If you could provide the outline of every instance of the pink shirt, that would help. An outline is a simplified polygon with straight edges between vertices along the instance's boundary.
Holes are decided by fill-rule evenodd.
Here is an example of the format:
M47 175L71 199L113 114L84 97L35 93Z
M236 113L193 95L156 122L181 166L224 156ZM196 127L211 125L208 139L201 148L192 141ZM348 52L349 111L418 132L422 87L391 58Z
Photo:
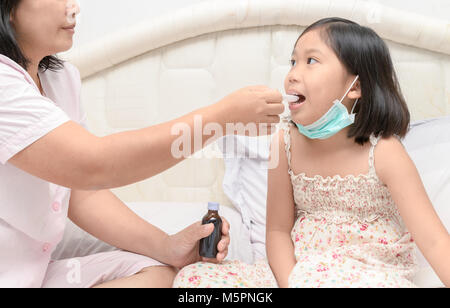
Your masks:
M81 82L78 70L66 61L63 69L55 72L49 70L39 75L46 97L42 96L30 75L19 64L0 54L0 287L41 287L52 252L63 236L67 217L70 189L47 182L31 175L9 164L8 160L16 154L57 127L70 120L82 124L85 119L80 107L80 96Z

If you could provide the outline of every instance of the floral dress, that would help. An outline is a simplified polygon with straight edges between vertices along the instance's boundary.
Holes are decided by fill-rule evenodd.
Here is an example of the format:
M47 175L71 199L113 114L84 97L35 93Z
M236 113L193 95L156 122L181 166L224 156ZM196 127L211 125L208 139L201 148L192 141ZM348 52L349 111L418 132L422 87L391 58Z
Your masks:
M289 120L284 120L281 127L284 131L284 142L288 160L289 172L293 188L296 214L295 224L291 232L291 238L294 244L296 263L288 279L289 287L415 287L412 280L417 268L414 243L402 220L388 189L376 176L374 164L374 149L380 137L370 136L371 147L369 153L369 170L368 174L326 177L319 176L309 177L302 173L295 175L291 168L290 139ZM274 287L278 286L267 260L260 260L253 264L247 264L236 260L215 264L201 262L184 267L177 275L174 281L174 287Z

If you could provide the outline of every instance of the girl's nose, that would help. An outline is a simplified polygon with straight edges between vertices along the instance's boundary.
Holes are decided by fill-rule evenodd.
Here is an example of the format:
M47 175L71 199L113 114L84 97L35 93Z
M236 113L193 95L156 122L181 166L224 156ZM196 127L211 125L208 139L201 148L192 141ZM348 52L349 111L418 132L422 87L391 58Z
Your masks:
M298 78L296 74L291 70L288 74L287 78L289 83L294 83L298 82Z

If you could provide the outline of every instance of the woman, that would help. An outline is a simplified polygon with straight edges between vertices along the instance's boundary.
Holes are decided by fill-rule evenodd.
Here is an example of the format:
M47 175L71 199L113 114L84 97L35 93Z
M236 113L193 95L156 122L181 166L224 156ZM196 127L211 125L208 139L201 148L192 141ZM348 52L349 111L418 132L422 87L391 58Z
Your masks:
M216 103L175 120L155 126L99 138L91 134L83 127L85 118L80 109L79 99L81 83L79 74L75 67L50 55L67 50L71 47L78 6L72 7L67 0L1 0L0 5L0 266L0 286L65 287L85 287L170 286L177 269L199 260L197 241L212 232L212 225L193 224L175 235L170 236L137 216L112 194L108 189L137 182L157 174L173 166L182 160L171 155L171 146L177 137L171 134L171 128L178 123L186 123L193 129L195 116L201 116L204 125L215 122L224 127L229 123L279 123L278 114L283 112L281 93L262 86L241 89ZM62 237L67 216L83 229L100 239L123 250L98 254L70 260L50 260L52 251ZM228 225L225 221L217 258L209 261L220 262L225 258L229 242ZM74 280L69 271L75 269L69 265L76 265L80 272ZM209 135L202 135L202 145L210 139Z

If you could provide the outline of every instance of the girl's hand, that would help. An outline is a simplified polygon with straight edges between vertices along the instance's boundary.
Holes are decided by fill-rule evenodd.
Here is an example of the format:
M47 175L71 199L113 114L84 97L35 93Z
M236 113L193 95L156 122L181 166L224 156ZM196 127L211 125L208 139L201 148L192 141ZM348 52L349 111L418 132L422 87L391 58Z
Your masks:
M178 268L181 268L187 265L200 261L215 263L219 263L224 260L228 253L228 247L230 242L229 231L229 222L224 218L222 217L222 237L218 244L218 253L215 259L201 258L199 254L199 243L200 239L207 237L213 232L214 228L213 224L202 225L201 222L197 222L177 233L168 237L167 256L170 264Z
M263 86L250 86L236 91L227 96L217 103L222 111L222 115L225 123L240 123L245 125L252 124L256 125L257 131L255 132L250 131L250 126L233 132L242 135L255 135L266 134L265 132L259 130L261 124L269 124L269 130L267 133L271 134L270 127L273 129L275 124L279 123L280 119L279 115L284 112L284 106L282 103L282 96L279 91Z

